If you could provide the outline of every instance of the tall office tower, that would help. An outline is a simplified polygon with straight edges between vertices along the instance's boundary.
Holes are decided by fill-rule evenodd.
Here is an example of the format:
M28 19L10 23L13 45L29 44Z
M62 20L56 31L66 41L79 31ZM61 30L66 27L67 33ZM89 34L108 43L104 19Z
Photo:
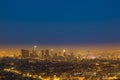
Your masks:
M46 57L45 56L45 52L46 51L42 50L41 51L42 58Z
M29 57L29 50L27 50L21 49L21 53L23 58L25 58Z
M66 57L67 56L66 51L64 48L63 52L63 56Z
M50 57L49 49L46 49L45 52L45 56L46 58Z
M33 49L33 53L35 53L36 55L37 51L37 46L34 46Z
M31 54L31 57L38 57L37 50L37 46L34 46Z
M50 57L53 57L54 55L54 49L51 49L50 52Z

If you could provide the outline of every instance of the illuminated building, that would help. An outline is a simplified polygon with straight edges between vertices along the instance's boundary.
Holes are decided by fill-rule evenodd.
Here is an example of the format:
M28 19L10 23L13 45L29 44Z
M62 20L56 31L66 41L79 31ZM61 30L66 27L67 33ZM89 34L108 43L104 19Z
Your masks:
M64 57L66 57L67 56L66 51L64 48L63 53Z
M43 50L41 50L42 58L46 57L45 56L45 51Z
M22 49L21 52L23 58L29 57L29 50L26 50Z
M53 57L54 51L54 49L51 49L50 52L50 57Z
M49 49L46 49L45 52L45 56L46 58L50 57Z
M37 50L36 51L37 46L34 46L31 54L31 57L38 57Z

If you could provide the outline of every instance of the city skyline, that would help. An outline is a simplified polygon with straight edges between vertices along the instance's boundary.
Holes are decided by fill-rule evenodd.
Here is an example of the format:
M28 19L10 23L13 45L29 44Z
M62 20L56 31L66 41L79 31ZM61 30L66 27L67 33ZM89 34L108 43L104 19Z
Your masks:
M0 80L120 80L120 0L0 0Z
M5 56L12 56L17 55L17 56L21 55L21 49L29 50L31 53L34 48L34 46L38 47L36 48L38 53L41 53L41 50L45 50L43 49L47 50L45 49L51 50L51 49L55 52L57 53L62 52L63 52L63 50L68 52L69 53L73 52L75 56L76 55L81 54L82 55L86 54L89 49L91 53L91 54L95 54L96 55L97 54L98 55L102 53L105 54L103 53L110 54L115 52L116 54L116 52L119 53L120 51L120 46L118 45L103 45L105 46L101 45L102 46L98 45L84 45L78 46L74 45L73 47L73 45L69 46L71 45L67 46L69 45L65 46L59 46L53 45L55 46L49 46L35 45L29 45L25 46L21 45L22 46L16 45L18 46L14 46L8 45L10 46L1 46L0 49L0 57Z

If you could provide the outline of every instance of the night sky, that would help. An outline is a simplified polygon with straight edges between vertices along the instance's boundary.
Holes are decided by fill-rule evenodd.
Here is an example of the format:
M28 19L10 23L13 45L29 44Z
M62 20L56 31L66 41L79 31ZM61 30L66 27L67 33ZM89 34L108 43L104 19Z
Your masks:
M71 45L76 44L74 45L89 44L117 44L115 43L119 44L120 42L120 0L0 0L0 45L11 45L18 44L16 45L25 44L31 44L52 45Z

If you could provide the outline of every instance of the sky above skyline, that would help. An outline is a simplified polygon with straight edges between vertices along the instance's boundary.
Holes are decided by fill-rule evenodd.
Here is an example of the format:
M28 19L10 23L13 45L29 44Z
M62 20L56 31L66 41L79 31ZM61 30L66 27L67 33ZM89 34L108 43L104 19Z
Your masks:
M16 45L25 44L32 44L51 45L69 45L74 44L78 45L83 44L120 44L120 4L120 0L1 0L0 3L0 45L11 45L18 44Z

